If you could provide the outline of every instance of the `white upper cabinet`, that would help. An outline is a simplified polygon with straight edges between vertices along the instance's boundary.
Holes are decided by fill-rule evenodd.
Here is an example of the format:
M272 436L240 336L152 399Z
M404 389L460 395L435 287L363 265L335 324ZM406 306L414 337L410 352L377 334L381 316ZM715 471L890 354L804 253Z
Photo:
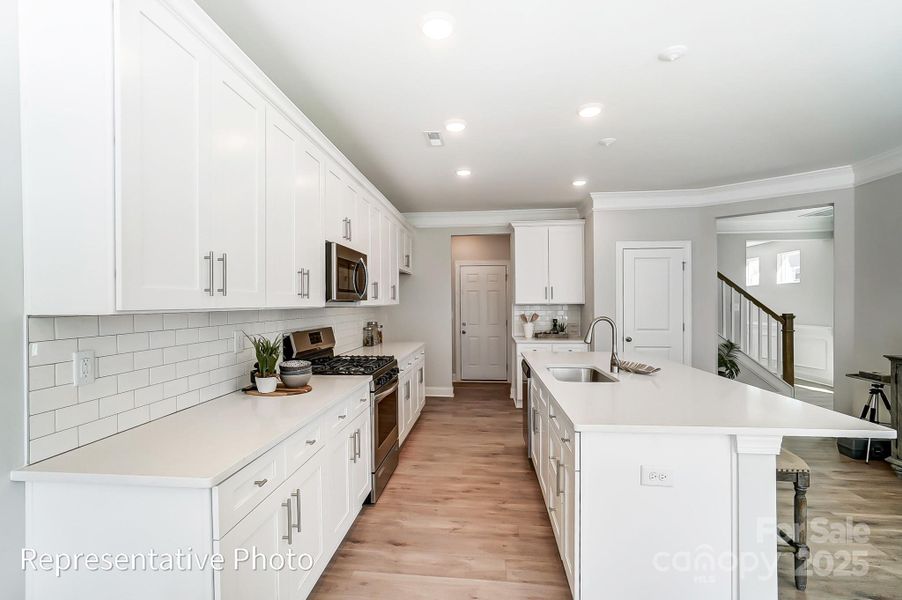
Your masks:
M370 207L368 229L369 227L369 249L367 258L369 277L368 304L380 305L385 302L383 279L383 267L382 240L382 213L374 202Z
M214 263L223 251L217 248L210 189L211 85L212 52L168 10L152 0L132 0L121 4L120 52L127 60L120 73L120 168L121 186L117 203L118 221L118 308L129 310L210 307L215 305Z
M405 228L402 225L400 231L399 256L399 267L400 271L407 274L411 274L413 270L412 241L412 234Z
M579 304L585 302L584 279L584 220L568 221L513 223L514 235L514 256L515 304Z
M343 244L379 259L372 261L380 299L397 290L397 273L408 251L396 239L404 219L195 3L164 0L120 0L97 3L22 2L19 15L26 314L107 314L111 312L318 306L324 305L324 240ZM373 213L395 220L394 238L385 239L382 222Z
M306 306L321 306L325 303L324 274L324 245L322 241L322 219L324 164L322 154L308 138L276 109L270 107L267 112L266 151L266 304L275 307Z
M389 272L390 293L389 304L400 304L400 287L399 283L401 232L402 228L398 222L393 219L390 219L391 246Z
M265 149L266 103L260 94L232 69L217 59L213 61L211 181L215 268L217 306L256 308L265 304L265 225Z

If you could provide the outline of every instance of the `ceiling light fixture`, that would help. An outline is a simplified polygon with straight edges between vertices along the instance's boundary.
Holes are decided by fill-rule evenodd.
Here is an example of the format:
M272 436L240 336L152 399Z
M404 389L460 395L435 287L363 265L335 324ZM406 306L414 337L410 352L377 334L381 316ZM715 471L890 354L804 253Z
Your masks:
M685 45L674 45L666 48L658 54L658 60L665 62L674 62L682 58L687 53L688 49Z
M422 18L421 23L421 28L424 34L429 38L435 40L440 40L445 39L451 36L454 29L454 18L445 13L429 13Z
M578 187L582 187L586 185L587 184L587 180L583 179L577 179L572 182L572 186Z
M602 105L598 103L592 103L590 104L586 104L580 107L578 113L580 117L585 118L593 118L599 115L602 111Z
M467 168L461 168L456 171L456 174L460 177L465 178L470 176L471 174L471 170Z
M614 144L617 140L616 138L612 137L607 137L600 140L599 144L605 147L609 147Z
M454 133L458 133L463 131L466 127L466 122L461 119L452 119L445 122L445 129L449 132Z

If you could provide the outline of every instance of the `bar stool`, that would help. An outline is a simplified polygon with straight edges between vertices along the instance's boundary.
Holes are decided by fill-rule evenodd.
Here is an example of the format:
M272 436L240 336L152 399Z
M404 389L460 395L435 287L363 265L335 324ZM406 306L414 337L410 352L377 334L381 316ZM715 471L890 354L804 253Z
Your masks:
M803 592L807 585L807 564L810 557L810 550L807 544L807 502L806 493L810 483L810 468L804 460L790 451L783 449L777 458L776 477L777 482L792 482L794 486L794 536L790 536L778 526L777 533L784 543L778 543L778 551L794 553L795 579L795 587Z

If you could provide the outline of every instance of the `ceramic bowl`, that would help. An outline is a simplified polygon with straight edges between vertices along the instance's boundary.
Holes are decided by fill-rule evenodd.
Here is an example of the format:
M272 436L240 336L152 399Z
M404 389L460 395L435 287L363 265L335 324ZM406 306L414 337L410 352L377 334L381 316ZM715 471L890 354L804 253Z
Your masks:
M308 373L312 372L312 365L309 361L299 360L291 360L287 361L283 361L279 366L280 373Z
M294 374L296 373L287 373L283 372L281 375L281 379L286 388L299 388L307 385L312 376L312 373Z

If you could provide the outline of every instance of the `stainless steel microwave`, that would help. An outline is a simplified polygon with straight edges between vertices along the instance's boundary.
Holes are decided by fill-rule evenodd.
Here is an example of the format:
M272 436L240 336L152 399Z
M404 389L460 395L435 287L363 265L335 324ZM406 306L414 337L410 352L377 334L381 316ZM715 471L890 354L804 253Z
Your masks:
M368 284L367 255L337 243L326 241L326 302L356 302L366 300Z

